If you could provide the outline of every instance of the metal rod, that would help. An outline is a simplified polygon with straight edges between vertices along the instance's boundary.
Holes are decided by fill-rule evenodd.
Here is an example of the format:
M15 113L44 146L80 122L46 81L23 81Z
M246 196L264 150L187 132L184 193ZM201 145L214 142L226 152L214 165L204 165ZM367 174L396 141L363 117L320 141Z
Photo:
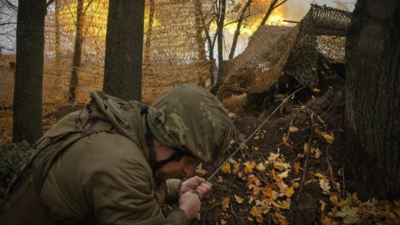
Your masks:
M292 96L299 91L307 87L308 86L305 86L297 90L287 97L272 113L258 128L256 128L254 132L238 147L233 154L224 161L220 167L216 169L216 170L207 180L208 183L219 171L229 160L231 158L237 153L239 149L241 149L244 144L257 132L269 119L286 101Z

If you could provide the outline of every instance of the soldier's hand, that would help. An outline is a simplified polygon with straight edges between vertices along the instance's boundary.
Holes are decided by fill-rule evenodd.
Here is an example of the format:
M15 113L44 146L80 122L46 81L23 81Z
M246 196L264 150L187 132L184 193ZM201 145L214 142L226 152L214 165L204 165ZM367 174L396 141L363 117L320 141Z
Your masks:
M206 182L205 179L196 176L187 180L182 184L180 192L180 195L184 194L186 192L195 190L196 192L200 194L200 197L204 197L205 194L212 189L212 187L211 183Z
M185 211L186 215L189 221L190 220L196 218L200 210L201 203L199 198L198 195L195 194L189 191L181 195L179 201L179 208Z

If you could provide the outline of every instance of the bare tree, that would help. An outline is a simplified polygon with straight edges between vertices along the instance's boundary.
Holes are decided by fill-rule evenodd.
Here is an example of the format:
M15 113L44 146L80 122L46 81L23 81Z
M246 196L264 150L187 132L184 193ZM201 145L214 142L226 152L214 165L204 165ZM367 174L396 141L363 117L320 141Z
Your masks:
M244 7L243 8L239 16L237 27L235 32L233 40L232 45L229 56L229 59L233 59L234 53L235 52L238 39L239 35L240 35L240 31L244 17L245 14L248 9L250 9L250 6L252 2L252 0L248 0Z
M358 185L356 192L363 199L369 199L373 197L381 199L392 199L400 196L400 128L399 124L400 118L400 6L399 0L358 0L353 15L352 20L347 32L346 50L346 136L348 144L345 154L351 163L344 168L349 168L347 173Z
M273 11L280 6L286 2L288 1L286 0L271 0L271 2L267 11L260 25L261 25L265 26L266 22Z
M25 140L32 144L42 136L42 90L43 76L44 54L44 25L46 13L46 0L19 0L17 22L17 42L16 65L13 110L13 142L16 143Z
M143 40L144 12L145 0L110 0L108 22L107 26L106 47L105 69L103 89L106 93L125 100L141 100L143 52Z
M223 31L225 19L226 5L226 0L218 0L217 3L217 9L218 15L217 24L218 46L218 74L216 86L215 91L215 93L217 93L219 88L222 84L223 70Z

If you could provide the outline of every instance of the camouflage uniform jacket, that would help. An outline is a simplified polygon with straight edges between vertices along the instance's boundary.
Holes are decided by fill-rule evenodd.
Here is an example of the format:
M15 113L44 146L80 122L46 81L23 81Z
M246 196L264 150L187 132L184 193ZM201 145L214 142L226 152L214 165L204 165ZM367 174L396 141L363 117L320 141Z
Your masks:
M56 137L79 128L94 130L107 130L107 132L99 132L82 138L74 143L54 161L45 181L40 195L42 202L49 210L53 218L67 224L86 224L90 223L107 224L144 224L148 225L165 224L190 224L183 209L174 211L165 218L161 209L162 202L174 203L178 201L181 184L180 180L174 179L168 180L165 185L158 184L154 181L153 172L150 167L148 157L149 151L145 140L146 124L145 115L141 115L142 104L134 101L126 102L107 95L99 91L92 91L91 96L92 100L84 110L69 114L65 117L49 131L49 138Z

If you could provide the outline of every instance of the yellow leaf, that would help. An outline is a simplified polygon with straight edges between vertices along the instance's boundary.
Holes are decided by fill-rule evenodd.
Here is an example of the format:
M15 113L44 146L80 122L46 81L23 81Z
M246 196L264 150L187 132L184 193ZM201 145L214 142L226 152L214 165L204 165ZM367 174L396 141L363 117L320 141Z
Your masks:
M298 128L294 126L292 126L289 128L290 132L297 132L298 130Z
M260 138L263 139L264 139L265 135L264 133L261 133Z
M285 143L287 140L286 132L285 134L284 132L283 138L282 138Z
M285 168L283 166L279 165L274 165L274 168L279 169L277 170L283 171Z
M225 163L225 164L221 169L221 171L225 173L229 173L230 174L231 173L230 162L229 162Z
M286 196L290 198L294 193L294 189L293 186L291 187L286 189Z
M254 183L255 185L260 186L261 182L260 182L259 178L254 175L253 176L252 174L248 176L248 182L249 184Z
M295 182L292 184L292 187L297 188L299 187L299 183Z
M341 208L342 207L347 204L347 201L342 199L340 199L340 203L337 196L332 196L331 195L330 200L334 206Z
M282 206L281 204L282 208L283 209L290 209L291 202L289 201L282 201Z
M332 143L334 141L334 137L331 136L327 134L323 136L326 140L328 144L329 143Z
M312 99L316 99L315 98L312 94Z
M229 206L230 197L226 197L228 198L223 199L221 203L223 211L227 211L225 210L230 207Z
M237 203L242 204L244 200L244 199L239 197L239 196L234 195L235 198Z
M276 213L272 215L272 218L275 223L275 224L284 225L289 225L289 223L286 218L282 215L280 213L276 212Z
M255 163L247 161L247 162L243 164L247 166L245 168L244 170L247 175L247 173L251 173L254 171L252 171L255 166Z
M252 190L252 193L256 196L258 196L260 192L260 190L256 185L252 184L250 184L249 187L250 190Z
M394 201L394 203L395 205L400 207L400 200L398 201Z
M272 190L272 199L275 200L279 197L279 193L274 190Z
M258 213L257 207L255 206L253 206L250 211L250 214L254 216L256 216Z
M210 205L211 203L213 207L214 205L216 200L214 198L211 202L210 200Z
M308 150L308 144L306 143L304 143L304 153L307 154Z
M288 147L291 145L287 142L283 142L284 145Z
M313 175L319 178L325 179L327 177L325 176L320 173L317 173Z
M296 176L299 172L300 166L300 162L295 162L294 165L295 170L296 174Z
M333 89L332 86L329 86L330 89Z
M316 88L314 88L313 92L319 92L320 90Z
M258 135L254 137L254 140L259 140L259 136Z

